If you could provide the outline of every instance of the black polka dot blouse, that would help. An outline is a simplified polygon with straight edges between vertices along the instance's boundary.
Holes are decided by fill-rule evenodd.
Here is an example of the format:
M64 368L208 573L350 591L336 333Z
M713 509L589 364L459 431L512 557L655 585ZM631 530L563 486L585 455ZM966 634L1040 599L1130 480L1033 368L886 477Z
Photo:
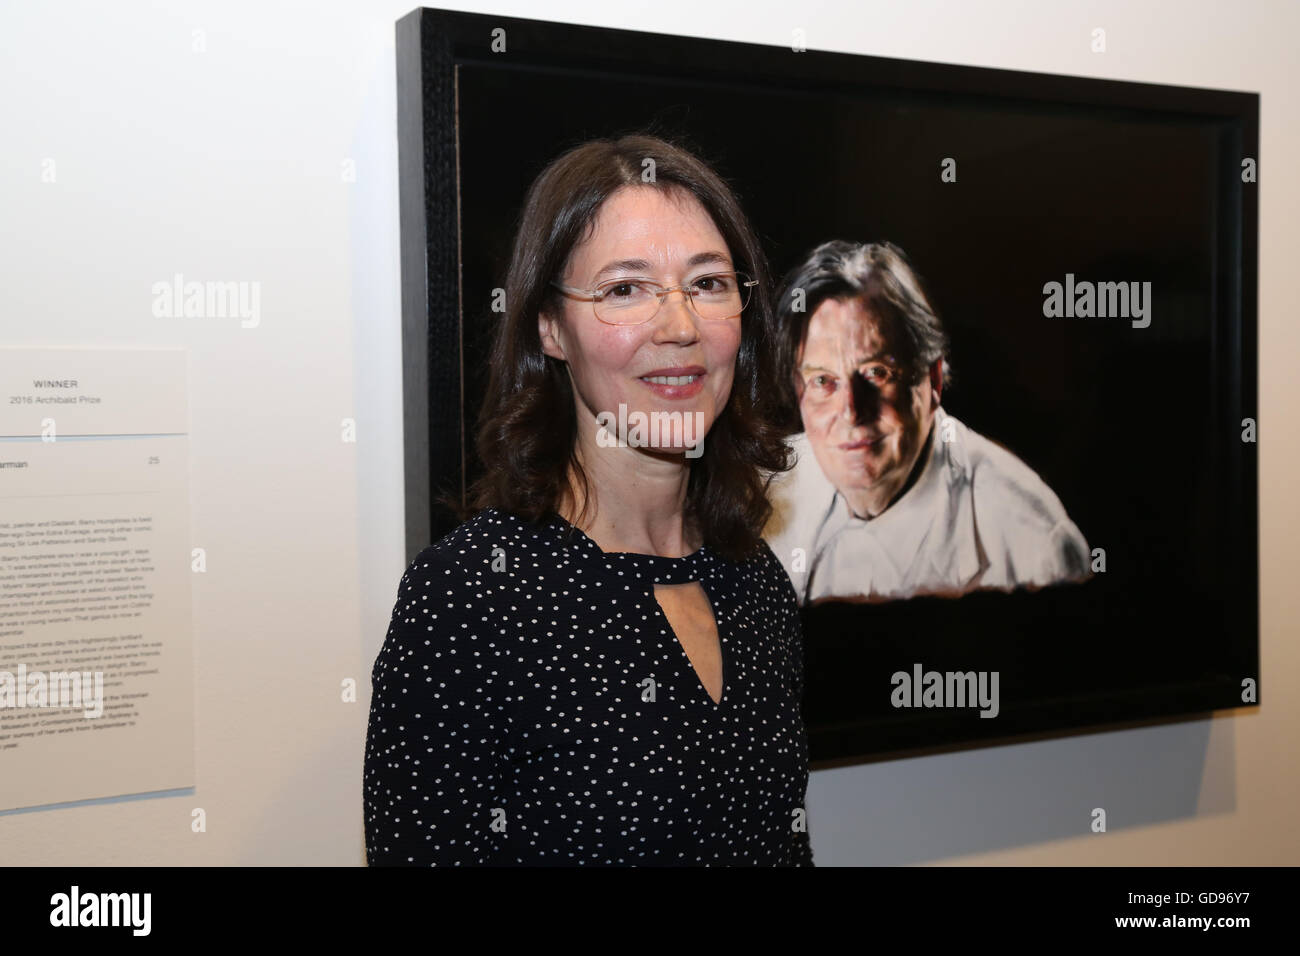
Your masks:
M800 711L803 680L801 629L794 590L768 545L745 563L733 563L705 547L683 558L607 552L557 514L537 524L488 508L418 555L403 576L385 642L372 668L373 693L364 765L364 823L370 865L813 865L805 812L807 741ZM713 606L723 657L723 694L718 704L710 697L654 597L654 585L700 581Z

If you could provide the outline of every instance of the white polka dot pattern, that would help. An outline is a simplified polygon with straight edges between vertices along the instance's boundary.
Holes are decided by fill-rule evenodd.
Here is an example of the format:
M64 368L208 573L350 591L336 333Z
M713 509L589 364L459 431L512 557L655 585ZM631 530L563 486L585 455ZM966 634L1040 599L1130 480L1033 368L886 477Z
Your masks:
M402 578L387 637L371 672L373 689L364 772L366 848L371 865L813 865L803 809L807 783L807 741L800 711L803 686L802 636L795 595L785 571L766 544L746 563L732 563L706 547L684 558L603 552L594 541L557 515L537 524L488 508L416 557ZM714 608L723 657L723 695L717 704L709 696L654 597L654 584L700 580Z

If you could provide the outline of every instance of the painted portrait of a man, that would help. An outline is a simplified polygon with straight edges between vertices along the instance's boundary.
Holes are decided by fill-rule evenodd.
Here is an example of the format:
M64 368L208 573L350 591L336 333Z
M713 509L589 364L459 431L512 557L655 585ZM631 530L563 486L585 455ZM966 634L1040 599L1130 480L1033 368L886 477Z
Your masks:
M1050 487L1020 458L945 411L940 403L950 376L948 336L921 281L902 250L892 244L831 241L817 247L787 275L778 294L786 356L803 431L789 439L798 459L793 470L777 476L770 489L775 511L764 535L788 571L803 604L825 599L886 600L923 595L957 596L976 589L1033 588L1089 576L1089 546Z

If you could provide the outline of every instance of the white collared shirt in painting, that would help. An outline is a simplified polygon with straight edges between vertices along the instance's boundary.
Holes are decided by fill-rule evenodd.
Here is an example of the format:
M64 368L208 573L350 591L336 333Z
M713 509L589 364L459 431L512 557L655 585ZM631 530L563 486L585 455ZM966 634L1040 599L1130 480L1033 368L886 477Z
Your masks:
M913 487L875 519L857 518L823 473L804 433L788 439L799 460L791 471L778 475L768 490L775 510L763 534L789 574L802 605L822 598L891 599L926 594L958 594L981 588L1010 589L1086 578L1089 573L1089 551L1084 537L1068 516L1056 495L1031 468L1010 452L973 431L940 408L935 413L933 439L926 462Z

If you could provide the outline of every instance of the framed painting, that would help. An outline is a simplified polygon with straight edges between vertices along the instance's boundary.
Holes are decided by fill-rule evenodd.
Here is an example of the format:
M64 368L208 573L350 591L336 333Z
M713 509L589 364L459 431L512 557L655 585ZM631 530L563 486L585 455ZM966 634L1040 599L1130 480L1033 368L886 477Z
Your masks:
M1258 703L1258 523L1255 457L1259 95L883 59L807 49L798 33L767 46L420 8L397 23L407 535L411 556L456 525L437 497L462 492L476 473L473 432L499 289L522 200L531 181L555 156L586 140L648 131L691 147L734 186L772 264L773 296L791 329L789 375L771 386L783 396L797 467L773 480L774 515L764 534L798 593L805 633L805 719L815 766L1193 717Z

